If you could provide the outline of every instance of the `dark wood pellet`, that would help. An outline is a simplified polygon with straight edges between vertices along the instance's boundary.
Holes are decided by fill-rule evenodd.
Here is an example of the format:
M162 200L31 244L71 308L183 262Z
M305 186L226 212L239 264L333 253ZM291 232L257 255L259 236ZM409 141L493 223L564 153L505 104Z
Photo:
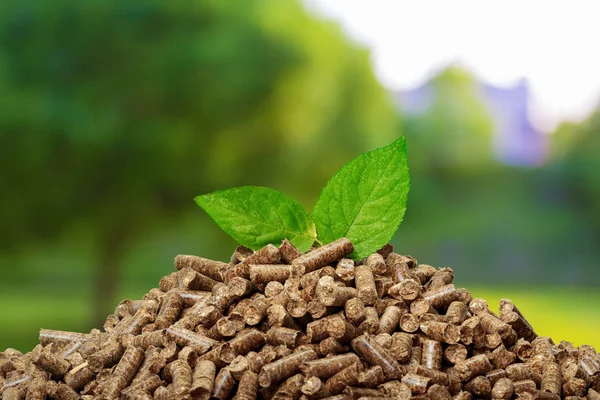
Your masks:
M354 363L349 366L343 369L332 376L326 381L326 387L328 391L334 394L338 394L342 392L348 386L357 385L360 372L362 371L362 365L359 363Z

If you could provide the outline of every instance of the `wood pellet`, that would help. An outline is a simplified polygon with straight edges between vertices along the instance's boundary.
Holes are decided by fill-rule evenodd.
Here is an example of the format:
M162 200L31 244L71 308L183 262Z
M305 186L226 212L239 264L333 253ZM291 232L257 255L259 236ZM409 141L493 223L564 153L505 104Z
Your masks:
M496 314L484 299L473 298L466 289L453 286L454 270L419 263L413 257L396 254L390 244L360 262L349 258L355 247L344 238L302 254L286 239L279 247L269 245L255 252L240 245L227 263L190 255L177 255L174 272L167 275L140 300L123 300L107 318L102 330L80 333L41 329L40 344L27 354L9 348L0 353L0 399L192 399L245 400L268 399L329 399L333 400L414 399L600 399L600 357L594 348L585 344L577 348L567 341L556 343L548 337L539 337L514 302L503 298Z

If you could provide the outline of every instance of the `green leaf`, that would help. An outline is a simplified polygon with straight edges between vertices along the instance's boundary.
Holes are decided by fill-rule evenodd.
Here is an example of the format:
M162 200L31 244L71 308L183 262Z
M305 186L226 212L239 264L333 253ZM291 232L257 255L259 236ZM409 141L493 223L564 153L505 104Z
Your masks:
M302 252L307 251L316 240L316 228L311 216L298 202L282 193L270 188L254 186L243 186L198 196L195 199L196 203L228 234L239 243L252 249L256 250L268 244L279 244L283 239L287 239Z
M363 154L352 160L340 169L329 181L323 190L313 212L319 239L326 244L345 236L353 242L355 250L351 257L358 259L366 257L388 243L396 231L403 218L406 208L407 197L410 187L409 169L408 169L405 138L401 137L389 145Z

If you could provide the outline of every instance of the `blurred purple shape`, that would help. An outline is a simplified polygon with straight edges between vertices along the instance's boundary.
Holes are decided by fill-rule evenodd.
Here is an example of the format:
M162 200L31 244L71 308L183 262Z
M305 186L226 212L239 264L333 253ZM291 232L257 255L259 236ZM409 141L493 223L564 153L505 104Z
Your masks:
M515 85L511 87L499 87L477 81L479 95L487 107L494 121L495 126L494 149L497 159L506 164L521 166L534 166L542 164L546 160L548 142L546 135L534 127L531 123L528 116L529 102L529 88L526 80L522 79ZM405 114L420 114L425 112L433 102L435 94L431 81L427 81L426 83L414 89L395 93L395 97Z

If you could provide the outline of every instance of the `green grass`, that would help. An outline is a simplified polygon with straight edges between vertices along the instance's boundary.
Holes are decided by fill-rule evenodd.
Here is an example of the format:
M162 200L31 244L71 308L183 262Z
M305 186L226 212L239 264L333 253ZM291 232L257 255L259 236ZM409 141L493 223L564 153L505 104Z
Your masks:
M523 288L495 288L474 286L469 288L473 296L485 298L493 311L497 311L499 299L510 298L527 318L538 334L550 336L557 342L564 339L579 345L586 343L600 349L600 297L600 292L585 288L553 287ZM78 294L60 294L10 292L0 292L0 349L11 347L24 351L30 350L38 341L39 328L59 329L84 332L89 330L90 296L84 293ZM145 291L132 288L126 291L131 295Z
M57 292L54 296L41 293L13 293L1 292L0 297L0 351L10 346L24 352L28 351L38 343L39 332L41 328L84 332L89 330L89 323L90 301L86 295L65 295Z
M549 336L557 343L561 340L567 340L576 345L587 344L593 345L596 349L600 349L600 295L600 291L589 288L565 287L510 288L509 288L470 287L469 289L473 296L486 299L492 311L497 311L500 298L510 298L534 328L538 335Z

